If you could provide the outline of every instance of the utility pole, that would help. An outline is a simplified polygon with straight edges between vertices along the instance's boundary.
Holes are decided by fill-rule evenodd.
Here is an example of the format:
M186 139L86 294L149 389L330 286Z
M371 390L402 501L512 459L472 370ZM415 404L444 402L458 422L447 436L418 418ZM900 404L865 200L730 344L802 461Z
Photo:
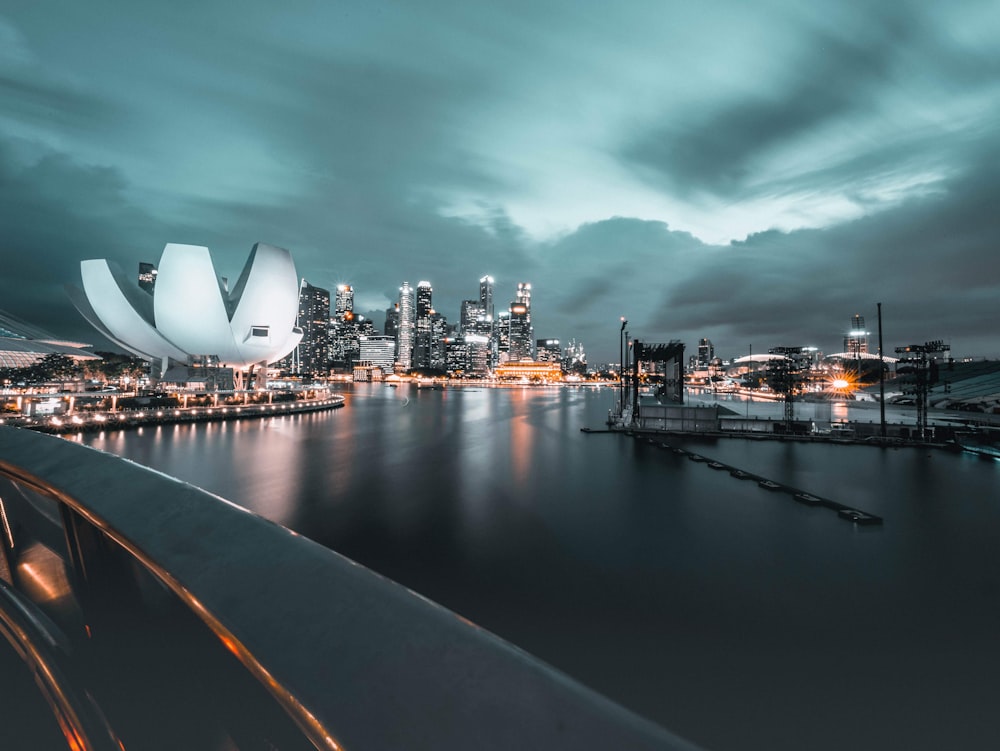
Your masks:
M880 395L880 434L882 439L885 440L887 436L886 420L885 413L885 389L883 344L882 331L882 305L880 301L877 303L878 321L879 358L880 368L879 373Z

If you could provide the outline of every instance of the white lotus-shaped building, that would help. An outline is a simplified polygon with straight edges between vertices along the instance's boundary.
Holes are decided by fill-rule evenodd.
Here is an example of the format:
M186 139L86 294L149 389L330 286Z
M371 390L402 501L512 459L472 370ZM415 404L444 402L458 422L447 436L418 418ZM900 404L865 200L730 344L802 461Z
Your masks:
M291 352L303 337L296 325L299 284L289 251L259 242L255 244L236 284L230 288L217 274L208 247L167 243L156 268L155 285L151 292L140 287L136 276L127 276L117 265L103 258L81 261L82 288L69 287L70 297L83 316L106 337L137 355L162 361L190 362L196 358L217 359L219 364L238 368L276 361Z

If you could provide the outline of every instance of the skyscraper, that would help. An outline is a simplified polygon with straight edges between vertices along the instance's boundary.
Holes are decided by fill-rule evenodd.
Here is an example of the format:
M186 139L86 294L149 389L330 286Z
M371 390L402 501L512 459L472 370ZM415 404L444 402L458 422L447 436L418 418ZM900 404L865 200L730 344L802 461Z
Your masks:
M416 293L415 318L415 334L413 346L412 366L416 368L427 368L432 367L431 361L432 327L431 317L433 313L432 297L433 291L431 283L427 281L420 281L417 286Z
M527 304L518 302L511 302L509 312L509 362L515 362L532 359L533 353L530 320Z
M705 337L699 340L696 365L699 370L707 370L714 356L714 347L711 341Z
M399 303L397 302L391 307L387 309L385 314L384 335L391 337L395 340L399 325Z
M515 362L521 360L534 359L534 347L533 328L531 322L531 283L521 282L517 286L516 299L510 304L509 311L508 332L509 350L509 362Z
M330 314L330 296L328 290L311 285L303 278L300 286L298 320L298 326L303 330L303 336L298 348L298 352L299 374L326 374L329 360L329 343L328 330Z
M338 321L343 321L346 313L350 312L353 313L354 299L354 291L351 285L342 284L337 286L335 299L334 316Z
M493 277L489 275L485 275L480 280L480 284L479 303L484 315L494 318L495 314L493 298L493 289L494 281Z
M415 307L413 290L408 282L404 281L400 289L398 308L399 314L398 329L396 339L396 364L401 370L406 371L412 368L412 362L415 327Z
M481 317L484 317L484 312L480 302L476 300L463 300L461 304L460 317L460 330L462 334L474 333Z

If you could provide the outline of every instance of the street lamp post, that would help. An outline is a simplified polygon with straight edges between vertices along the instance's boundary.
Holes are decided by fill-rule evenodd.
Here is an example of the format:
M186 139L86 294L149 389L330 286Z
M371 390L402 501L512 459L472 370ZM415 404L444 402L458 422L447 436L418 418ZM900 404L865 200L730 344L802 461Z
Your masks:
M621 317L620 342L620 368L619 372L620 386L620 397L619 414L623 416L624 412L625 375L625 338L626 334L625 330L628 323L624 316Z

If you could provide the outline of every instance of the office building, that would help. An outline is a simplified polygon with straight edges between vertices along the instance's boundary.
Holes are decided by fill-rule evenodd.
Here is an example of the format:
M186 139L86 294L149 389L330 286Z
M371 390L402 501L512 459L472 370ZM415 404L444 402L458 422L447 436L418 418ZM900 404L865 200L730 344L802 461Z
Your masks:
M395 352L395 341L393 337L382 335L359 335L359 349L358 362L362 365L374 366L378 367L386 374L392 373L394 368Z
M298 325L302 332L302 339L298 346L298 374L325 375L328 371L330 355L329 349L330 297L328 290L311 285L304 278L300 285L298 320Z
M405 372L411 369L413 365L413 354L415 327L415 309L414 292L408 281L404 281L400 289L398 307L399 314L395 358L397 368Z
M536 342L536 358L537 362L556 363L562 364L562 352L559 339L538 339Z

